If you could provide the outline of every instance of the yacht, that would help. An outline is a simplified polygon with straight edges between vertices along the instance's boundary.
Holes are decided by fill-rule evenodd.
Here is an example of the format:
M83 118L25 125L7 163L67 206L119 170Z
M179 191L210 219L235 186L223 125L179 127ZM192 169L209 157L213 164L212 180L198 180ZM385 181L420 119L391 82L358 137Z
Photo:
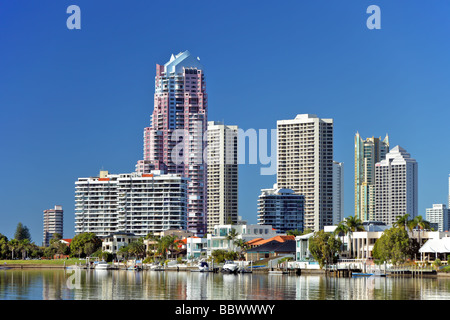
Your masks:
M96 264L94 269L97 270L107 270L111 268L111 265L109 264L105 261L100 261L97 263Z
M233 261L226 261L223 267L222 268L222 272L227 273L236 273L238 270L238 265Z
M201 261L198 265L199 271L202 272L207 272L209 271L209 267L207 262L205 261Z

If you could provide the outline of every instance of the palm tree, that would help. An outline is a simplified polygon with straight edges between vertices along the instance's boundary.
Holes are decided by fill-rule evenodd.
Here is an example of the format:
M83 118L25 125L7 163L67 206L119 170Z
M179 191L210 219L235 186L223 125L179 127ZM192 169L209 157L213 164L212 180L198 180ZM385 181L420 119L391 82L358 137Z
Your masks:
M24 239L20 241L20 250L22 254L22 259L23 261L26 257L27 259L29 249L30 249L31 244L29 239Z
M140 238L132 242L128 245L128 251L137 258L142 257L144 254L145 256L145 246L143 242L143 238Z
M248 243L242 239L238 239L234 241L234 245L239 248L240 248L239 253L239 257L241 257L243 256L243 252L249 249L249 247L250 247Z
M347 235L350 248L350 258L352 255L352 244L351 237L354 231L355 232L360 231L364 231L364 228L362 222L359 218L355 218L354 216L348 216L339 224L342 226L338 226L339 230L338 233L343 232Z
M169 250L171 257L173 257L173 252L174 252L179 240L177 236L173 235L169 235L167 236L166 237L166 241L165 239L168 251Z
M342 221L341 221L336 228L334 232L334 235L337 236L342 236L343 239L344 237L344 236L348 235L349 231L350 231L347 225ZM342 240L342 247L341 251L343 251L344 240L343 242Z
M172 235L169 235L156 239L157 245L157 253L161 255L164 261L165 260L166 260L168 251L173 250L175 244L178 240L177 236Z
M425 229L430 229L431 227L430 223L428 221L424 220L422 216L418 215L420 216L416 216L413 220L413 223L414 227L418 227L419 229L419 240L418 238L419 245L421 245L421 241L420 236L421 232Z
M19 245L19 241L15 239L11 239L8 243L9 250L11 251L12 259L13 261L14 259L15 251L18 249Z
M400 216L395 217L397 218L396 222L394 222L394 227L399 227L405 229L406 229L408 224L409 218L409 214L404 214L406 215Z
M226 235L226 240L230 241L229 242L229 252L231 249L231 243L235 241L235 240L238 236L238 231L237 233L236 229L232 228L229 232L227 236Z

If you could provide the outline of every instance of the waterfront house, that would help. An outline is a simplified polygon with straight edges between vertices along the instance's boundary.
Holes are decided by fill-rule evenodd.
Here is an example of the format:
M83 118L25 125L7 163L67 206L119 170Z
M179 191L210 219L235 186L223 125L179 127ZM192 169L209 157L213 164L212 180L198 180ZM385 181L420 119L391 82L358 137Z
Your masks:
M205 238L193 237L188 237L190 238L186 238L186 257L189 259L196 259L206 255L207 251L207 239Z
M258 238L267 239L274 237L278 235L271 225L252 225L242 224L234 225L228 224L230 225L218 225L214 226L214 230L212 234L207 234L207 255L210 256L213 250L219 250L234 251L238 250L237 246L234 243L235 240L241 239L246 242L253 240ZM233 229L235 230L236 236L234 240L229 240L228 236Z
M261 245L257 247L252 248L246 251L245 256L247 261L256 261L264 259L270 259L282 256L287 256L294 257L296 252L296 240L288 240L281 242L276 240L272 240Z
M247 243L251 249L252 248L257 247L262 245L271 241L276 241L281 243L287 241L293 241L295 240L295 236L291 235L280 235L267 239L259 238L252 240L248 241Z
M58 241L65 244L68 246L70 246L70 245L72 241L72 239L62 239Z
M108 252L113 254L116 255L119 251L122 248L128 245L139 238L140 237L132 233L118 232L116 232L104 237L101 237L102 243L102 251Z
M313 233L309 233L307 234L295 237L296 245L296 261L300 262L312 259L312 257L309 250L309 239L315 234Z

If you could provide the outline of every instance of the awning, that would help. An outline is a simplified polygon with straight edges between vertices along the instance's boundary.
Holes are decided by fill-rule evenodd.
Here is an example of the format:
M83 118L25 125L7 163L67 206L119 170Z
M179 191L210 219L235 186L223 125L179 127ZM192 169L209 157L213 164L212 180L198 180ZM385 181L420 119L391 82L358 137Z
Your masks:
M426 242L419 250L420 253L450 253L450 237L443 237L445 238L437 239L431 239Z

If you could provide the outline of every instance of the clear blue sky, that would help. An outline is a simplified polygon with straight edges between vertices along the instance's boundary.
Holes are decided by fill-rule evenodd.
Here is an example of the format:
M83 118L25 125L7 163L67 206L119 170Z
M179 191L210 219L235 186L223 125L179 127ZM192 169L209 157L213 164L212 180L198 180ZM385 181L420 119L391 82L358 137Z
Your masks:
M392 147L401 144L419 163L419 214L425 215L425 209L435 203L447 203L450 150L449 146L450 62L450 3L443 1L358 0L324 1L196 1L34 0L21 1L1 0L0 5L0 232L12 238L17 223L21 222L30 228L33 242L42 243L42 211L58 204L63 206L65 213L65 238L74 236L74 183L78 177L94 176L102 168L114 173L131 172L137 160L142 158L142 134L153 109L155 63L166 63L171 54L186 50L199 57L206 70L210 120L221 120L245 129L276 129L276 120L293 118L298 113L310 113L335 120L335 160L345 162L345 216L353 214L354 135L358 130L363 137L389 135ZM239 180L239 214L252 223L256 223L256 202L261 188L272 187L276 176L259 176L260 165L241 165ZM375 4L381 8L381 30L370 30L366 28L367 6ZM67 7L73 3L81 7L81 30L67 30Z

